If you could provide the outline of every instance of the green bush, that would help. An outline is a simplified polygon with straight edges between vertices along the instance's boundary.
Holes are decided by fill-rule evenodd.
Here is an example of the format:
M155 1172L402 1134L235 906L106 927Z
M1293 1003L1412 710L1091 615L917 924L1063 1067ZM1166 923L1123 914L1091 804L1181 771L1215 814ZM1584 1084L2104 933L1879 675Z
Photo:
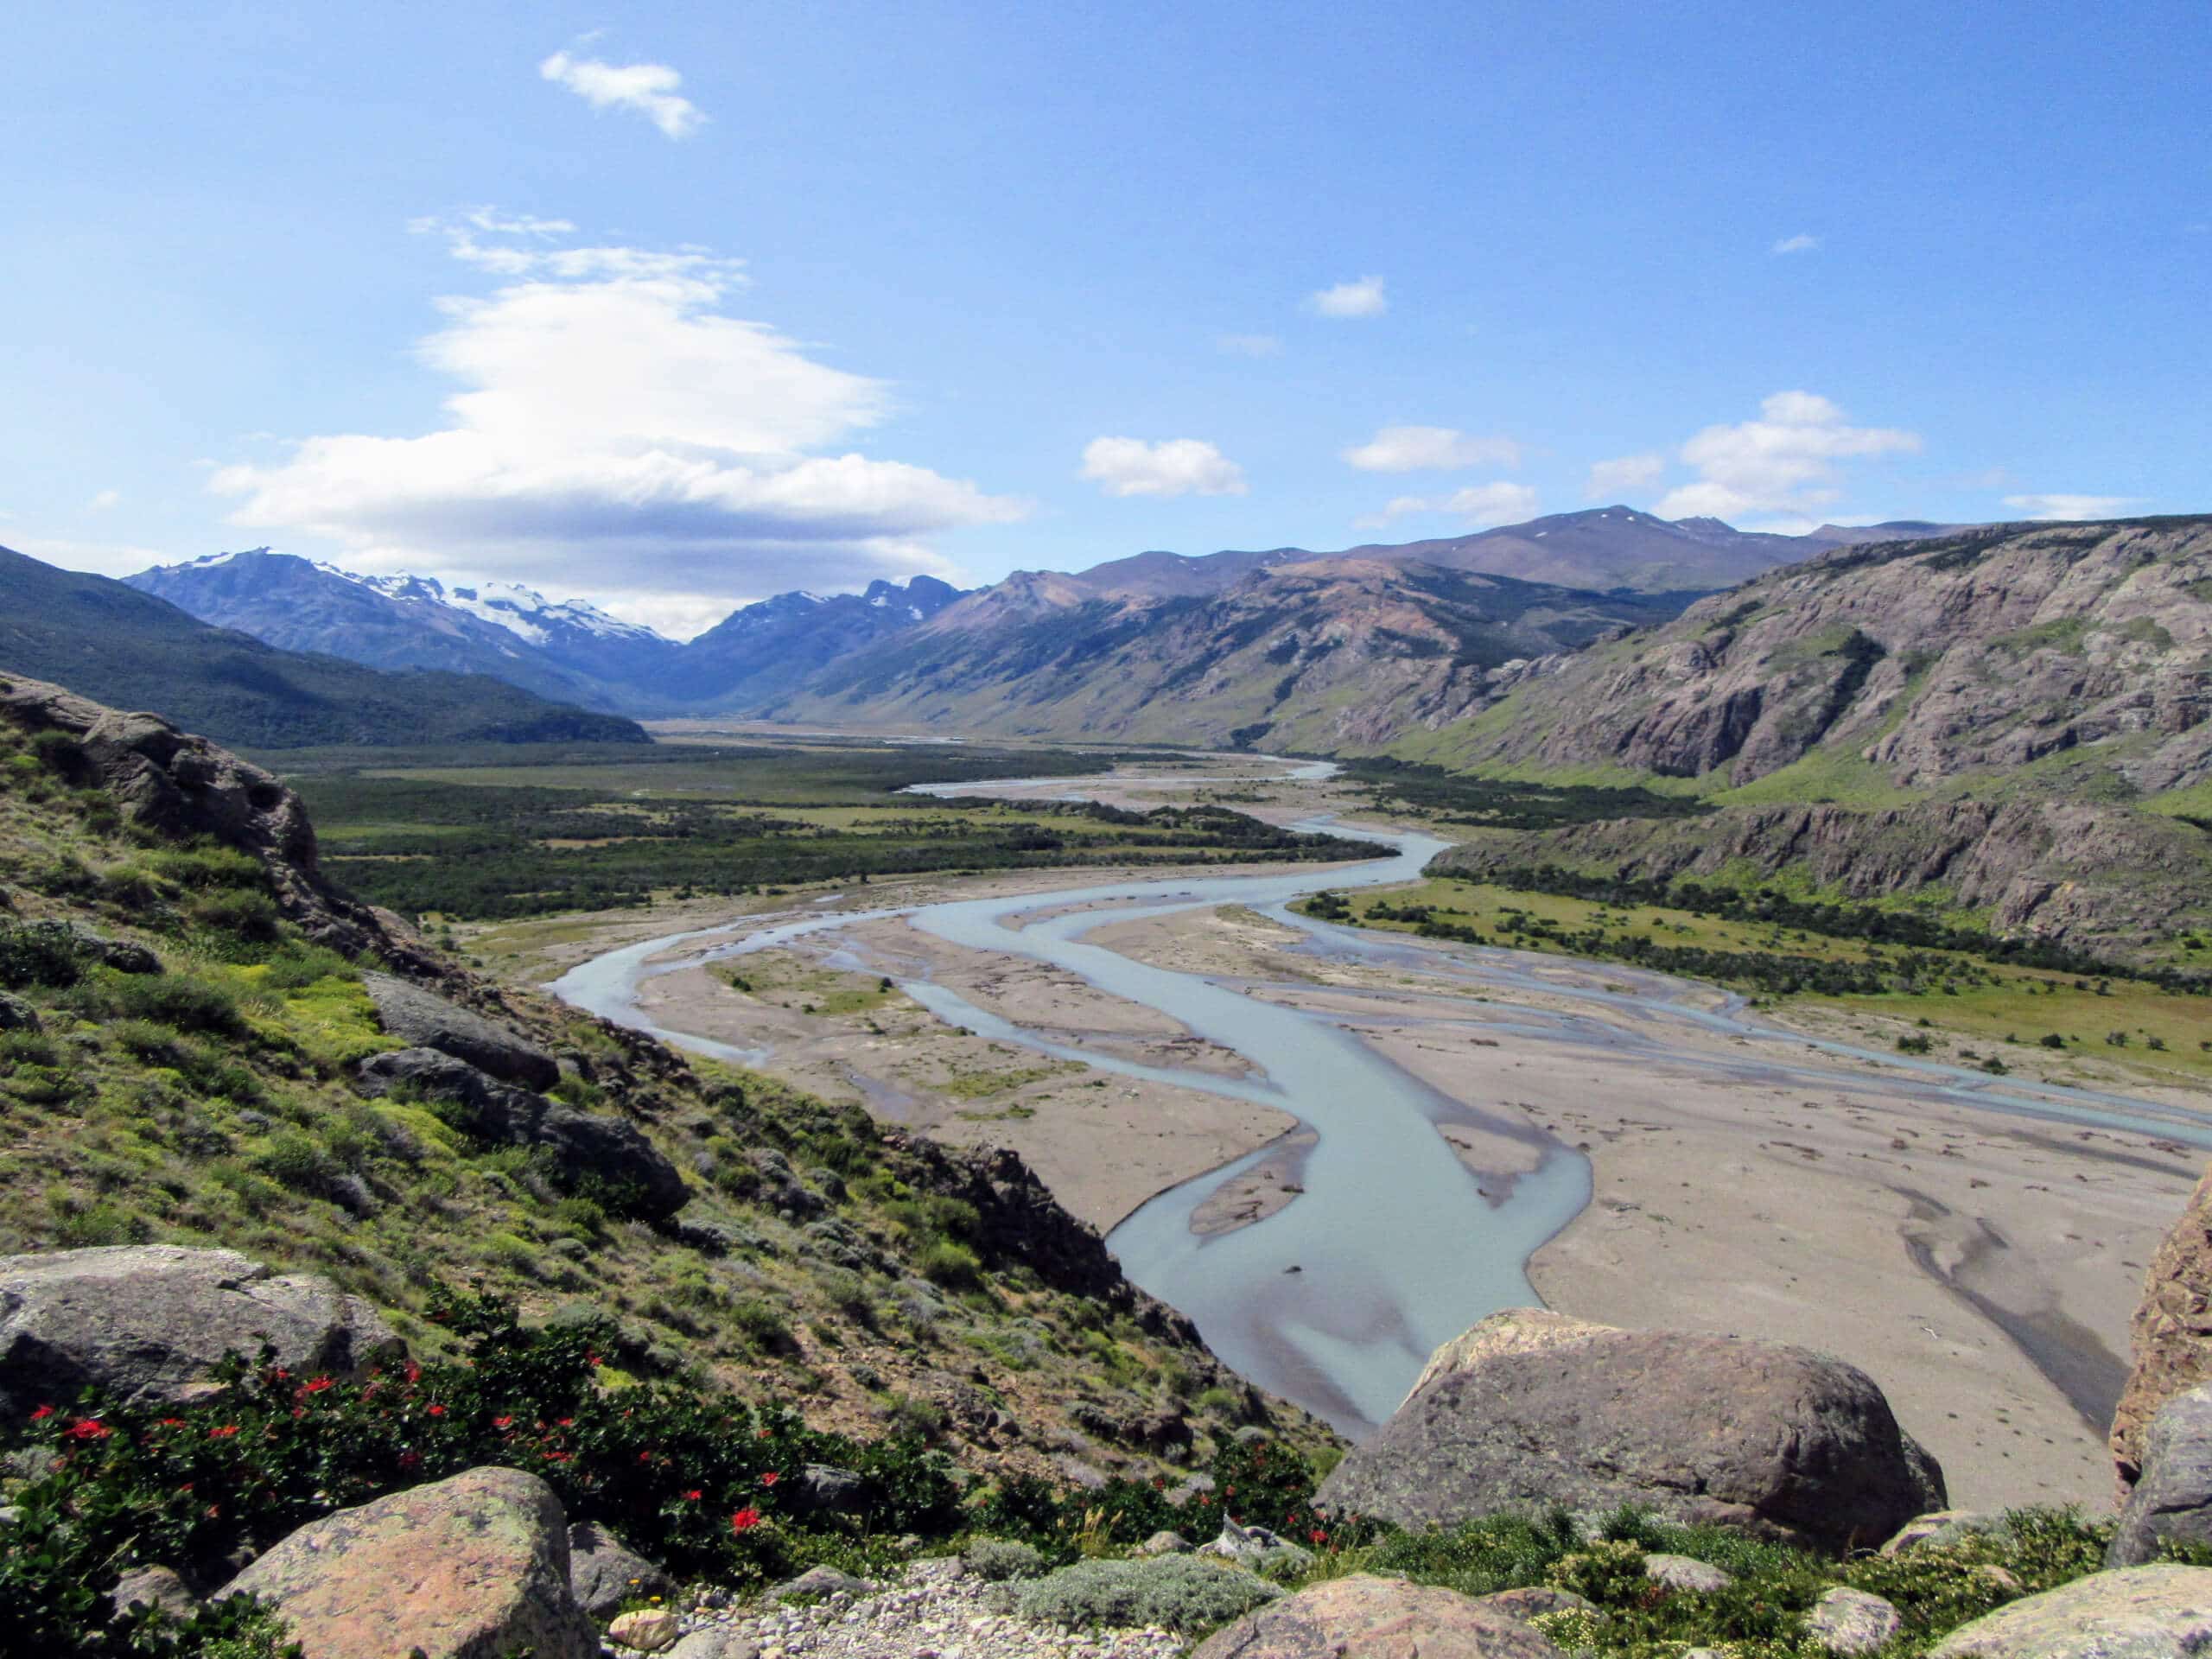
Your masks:
M941 1239L925 1247L917 1263L922 1274L932 1282L950 1289L967 1289L978 1283L981 1265L975 1253L964 1245Z
M52 926L0 925L0 985L13 990L35 986L66 987L76 984L83 971L81 949L65 929Z
M1281 1588L1241 1571L1190 1556L1173 1554L1149 1560L1096 1560L1079 1562L1020 1585L1012 1592L1014 1607L1026 1618L1071 1626L1160 1626L1179 1631L1199 1631L1223 1624L1283 1594Z
M231 889L265 890L270 883L267 871L258 858L243 851L208 842L188 848L165 847L145 854L142 861L159 877L180 887L196 892Z
M96 997L111 1016L154 1021L182 1031L242 1037L247 1027L234 995L219 984L182 975L163 973L141 976L106 975Z

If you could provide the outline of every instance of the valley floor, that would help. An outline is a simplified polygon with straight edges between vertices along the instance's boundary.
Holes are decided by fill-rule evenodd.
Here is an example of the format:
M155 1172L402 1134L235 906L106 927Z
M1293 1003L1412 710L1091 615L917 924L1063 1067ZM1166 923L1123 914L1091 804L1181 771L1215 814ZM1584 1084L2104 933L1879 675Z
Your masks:
M2050 1123L1938 1097L1906 1067L1822 1057L1780 1035L1757 1041L1675 1017L1671 1009L1720 1007L1723 995L1556 957L1511 956L1509 975L1432 970L1453 960L1438 947L1397 940L1366 954L1315 950L1304 932L1233 906L1103 925L1088 941L1333 1021L1465 1109L1465 1122L1440 1121L1440 1155L1459 1154L1494 1198L1536 1163L1548 1138L1589 1157L1593 1201L1532 1260L1531 1281L1551 1306L1605 1322L1740 1333L1821 1348L1866 1369L1945 1468L1956 1504L2109 1503L2113 1482L2103 1430L2126 1364L2128 1321L2152 1249L2179 1210L2204 1158L2154 1133ZM1287 1116L1249 1102L1107 1072L950 1027L880 980L928 981L1064 1048L1220 1077L1240 1072L1241 1058L1057 969L943 944L893 917L722 964L690 967L646 982L650 1014L659 1024L763 1052L766 1069L951 1141L1003 1144L1020 1151L1071 1211L1108 1229L1150 1194L1274 1141L1276 1154L1217 1192L1193 1223L1206 1230L1244 1225L1298 1199L1300 1142ZM613 945L731 918L721 906L525 925L480 937L476 946L537 981ZM840 891L837 907L861 909L1100 882L1096 871L962 880L927 878ZM759 907L761 921L821 912L811 893ZM2201 1093L2134 1090L2185 1114L2205 1109Z

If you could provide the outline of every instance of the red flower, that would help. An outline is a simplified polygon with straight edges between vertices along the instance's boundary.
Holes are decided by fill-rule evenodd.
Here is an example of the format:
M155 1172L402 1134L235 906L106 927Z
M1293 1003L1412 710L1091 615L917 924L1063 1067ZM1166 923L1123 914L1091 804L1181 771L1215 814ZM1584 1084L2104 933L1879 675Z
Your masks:
M402 1453L397 1460L398 1467L404 1472L413 1472L422 1466L422 1459L418 1453L410 1450Z
M1312 1542L1317 1546L1325 1543L1327 1536L1325 1530L1317 1528L1311 1531L1309 1536Z
M99 1440L108 1437L114 1432L105 1425L93 1419L81 1419L71 1424L65 1433L68 1438L79 1440Z
M240 1432L238 1425L223 1425L211 1429L208 1435L209 1439L222 1440L234 1437Z
M761 1525L762 1516L757 1509L748 1506L737 1511L732 1516L730 1523L733 1533L741 1535Z
M696 1502L701 1500L702 1497L702 1491L698 1489L693 1489L686 1491L683 1495L685 1501L691 1502Z
M441 1404L433 1403L428 1407L428 1414L433 1417L440 1417L445 1414L446 1408Z
M55 1414L55 1408L49 1404L41 1404L30 1414L30 1421L38 1421Z
M308 1395L320 1393L335 1386L334 1380L327 1376L317 1376L302 1385L301 1393Z
M503 1415L493 1419L493 1426L497 1428L504 1431L511 1427L513 1421L512 1417L509 1415Z
M596 1367L602 1365L603 1361L601 1356L594 1352L587 1352L586 1360L588 1366Z
M557 1420L556 1426L563 1427L573 1426L575 1420L571 1417L563 1417Z
M418 1363L410 1362L405 1366L404 1373L406 1381L411 1384L419 1382L422 1373L422 1369Z
M757 1439L766 1440L771 1437L772 1431L766 1428L761 1428L757 1431L756 1435Z
M543 1460L559 1463L569 1460L569 1454L560 1452L547 1452L542 1454Z
M771 1470L763 1473L760 1478L760 1484L765 1487L773 1487L780 1478L778 1471Z
M184 1420L171 1417L159 1420L156 1427L162 1428L173 1428L185 1426Z
M639 1452L639 1459L641 1463L649 1464L652 1461L652 1453L647 1450Z

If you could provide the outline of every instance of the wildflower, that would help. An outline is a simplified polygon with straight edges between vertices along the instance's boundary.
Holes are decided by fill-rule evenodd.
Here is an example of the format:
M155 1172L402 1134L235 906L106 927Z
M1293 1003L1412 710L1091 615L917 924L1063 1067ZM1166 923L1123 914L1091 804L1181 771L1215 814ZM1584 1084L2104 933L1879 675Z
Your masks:
M238 1425L232 1424L217 1427L210 1429L208 1438L214 1440L224 1440L235 1437L239 1432Z
M442 1404L433 1403L427 1408L428 1414L433 1417L441 1417L445 1414L446 1409Z
M30 1421L38 1421L55 1414L55 1408L49 1404L41 1404L30 1414Z
M737 1511L732 1516L730 1525L733 1533L741 1535L759 1526L762 1521L762 1516L757 1509L748 1506Z
M563 1427L572 1427L575 1420L571 1417L563 1417L556 1420L556 1426Z
M68 1438L79 1440L99 1440L108 1437L114 1432L108 1427L94 1419L81 1419L71 1424L65 1433Z
M598 1367L603 1364L602 1357L595 1352L588 1352L586 1356L586 1363L592 1367Z
M686 1502L696 1502L701 1500L702 1497L702 1491L699 1489L691 1489L684 1492L683 1497Z
M168 1417L158 1421L156 1427L159 1428L173 1428L185 1427L184 1420L173 1417Z
M510 1415L504 1415L493 1418L493 1427L503 1431L512 1427L514 1419Z
M778 1471L771 1470L764 1472L760 1477L760 1484L765 1487L773 1487L780 1478Z
M1310 1540L1316 1547L1326 1543L1327 1535L1325 1530L1316 1527L1309 1534Z
M301 1393L308 1395L320 1393L335 1386L334 1380L327 1376L318 1376L302 1384Z
M411 1384L419 1382L422 1373L422 1369L418 1363L410 1362L405 1366L404 1374L407 1382Z

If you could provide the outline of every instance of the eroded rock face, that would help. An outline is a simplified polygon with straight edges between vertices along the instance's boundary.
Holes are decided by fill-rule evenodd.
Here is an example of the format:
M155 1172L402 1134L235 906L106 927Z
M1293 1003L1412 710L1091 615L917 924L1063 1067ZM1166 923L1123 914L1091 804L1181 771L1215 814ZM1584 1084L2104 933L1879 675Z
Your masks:
M0 680L0 715L31 731L56 730L76 741L83 783L103 789L115 798L126 820L181 838L204 835L261 858L282 910L315 941L352 955L372 949L401 965L429 964L379 913L329 890L320 876L315 834L298 796L271 774L152 714L113 709L47 683L10 676Z
M358 1069L363 1091L379 1096L400 1083L410 1085L424 1096L464 1109L467 1131L486 1141L547 1148L563 1173L573 1178L588 1175L625 1195L625 1212L658 1220L673 1215L689 1201L690 1191L675 1166L652 1146L639 1129L619 1117L592 1113L499 1081L465 1061L428 1046L372 1055Z
M388 1659L419 1649L424 1659L497 1659L528 1649L539 1659L594 1659L600 1647L594 1631L571 1594L566 1517L550 1487L532 1475L512 1470L483 1467L340 1512L302 1529L268 1550L228 1585L223 1594L250 1592L272 1603L309 1659Z
M533 1090L550 1089L559 1078L559 1067L553 1056L524 1037L435 994L385 974L365 974L364 982L385 1030L410 1045L434 1050L464 1061L498 1079Z
M2133 1369L2115 1412L2110 1440L2124 1494L2137 1482L2142 1466L2142 1439L2153 1416L2168 1399L2212 1381L2212 1172L2196 1187L2182 1215L2155 1254L2145 1274L2145 1290L2132 1325Z
M369 1306L314 1274L281 1275L234 1251L144 1244L0 1257L0 1413L17 1417L41 1404L65 1405L89 1385L118 1404L175 1404L205 1389L210 1369L229 1351L252 1358L265 1341L274 1344L278 1363L296 1373L351 1376L398 1357L398 1340Z
M2197 1659L2212 1650L2212 1569L2176 1566L2146 1566L2093 1574L2049 1592L2018 1600L1956 1630L1930 1651L1930 1659Z
M1219 1630L1193 1651L1192 1659L1561 1659L1560 1649L1519 1619L1454 1591L1362 1574L1326 1581L1262 1607Z
M2162 1405L2141 1440L2141 1468L2107 1554L2107 1566L2115 1567L2139 1565L2152 1560L2168 1542L2212 1545L2212 1386L2202 1386L2177 1395Z
M1941 1470L1898 1427L1878 1387L1855 1367L1805 1349L1723 1337L1625 1331L1519 1310L1495 1315L1448 1348L1456 1357L1427 1380L1371 1440L1354 1449L1320 1486L1322 1504L1414 1526L1454 1523L1511 1508L1602 1510L1635 1503L1672 1518L1745 1526L1836 1548L1886 1538L1912 1517L1943 1504Z

